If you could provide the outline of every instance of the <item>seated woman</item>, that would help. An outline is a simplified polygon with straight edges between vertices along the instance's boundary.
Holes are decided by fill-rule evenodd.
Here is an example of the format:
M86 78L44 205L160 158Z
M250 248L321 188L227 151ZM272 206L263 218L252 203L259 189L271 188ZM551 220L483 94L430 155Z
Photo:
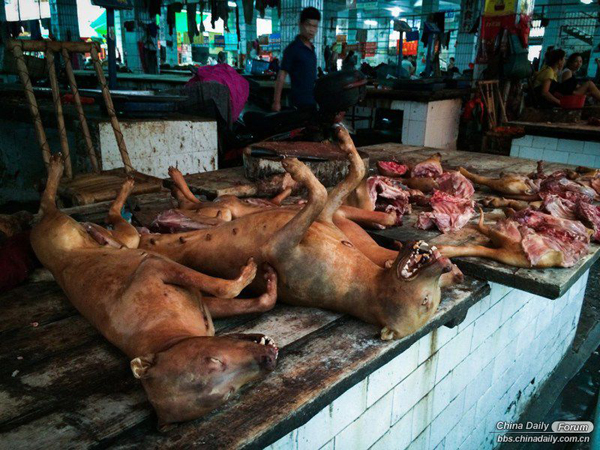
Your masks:
M562 74L565 63L565 52L559 49L555 49L548 53L546 57L546 63L539 72L537 72L534 78L534 88L539 99L541 107L551 107L560 106L560 96L570 95L574 94L581 95L592 95L595 99L600 100L600 91L593 82L587 81L578 86L576 80L572 77L573 69L571 69L571 75L566 77ZM563 81L562 83L558 81L558 74L561 73ZM575 63L571 67L576 68Z

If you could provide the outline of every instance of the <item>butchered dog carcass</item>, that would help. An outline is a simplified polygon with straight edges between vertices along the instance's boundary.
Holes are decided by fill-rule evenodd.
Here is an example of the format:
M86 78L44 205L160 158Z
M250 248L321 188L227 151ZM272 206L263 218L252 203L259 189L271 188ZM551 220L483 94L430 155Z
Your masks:
M385 339L400 338L412 333L424 325L437 309L441 296L440 285L453 283L461 275L450 261L424 242L414 242L406 245L399 253L379 247L358 225L344 217L335 218L336 213L346 198L364 178L364 166L346 130L338 128L338 138L350 161L348 177L328 193L307 167L296 159L285 159L282 164L296 181L303 184L308 190L308 202L300 209L276 208L260 211L210 229L172 235L142 236L141 244L144 248L151 249L185 265L215 276L227 277L232 274L231 261L253 257L261 271L262 263L270 264L278 274L278 298L289 304L329 309L350 314L382 328L381 336ZM251 286L262 290L264 283L259 275Z
M239 272L240 263L236 261L231 280L215 278L192 270L151 251L136 248L139 241L138 231L121 217L120 212L126 198L133 188L133 179L127 180L109 212L108 220L115 228L110 231L96 225L79 223L56 208L55 199L63 168L60 155L54 155L50 161L48 181L41 203L42 220L31 231L32 247L42 264L50 271L69 299L82 315L111 342L131 358L131 369L135 377L140 379L150 401L157 413L161 430L173 423L198 418L219 406L241 387L274 369L278 351L272 341L263 335L227 335L215 337L212 318L270 309L274 306L276 295L276 277L272 269L265 268L267 294L256 299L232 299L255 278L256 264L250 260Z

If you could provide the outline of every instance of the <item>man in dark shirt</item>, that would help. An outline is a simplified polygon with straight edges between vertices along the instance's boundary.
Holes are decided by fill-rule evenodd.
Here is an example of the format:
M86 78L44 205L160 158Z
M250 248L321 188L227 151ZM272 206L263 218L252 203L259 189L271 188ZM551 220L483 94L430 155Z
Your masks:
M284 51L280 70L276 79L274 98L272 106L272 111L281 111L281 95L286 77L289 73L291 84L291 95L292 105L298 108L308 108L315 107L314 89L317 71L317 58L312 41L317 33L321 14L316 8L310 7L303 9L300 16L300 33L293 42L288 45Z

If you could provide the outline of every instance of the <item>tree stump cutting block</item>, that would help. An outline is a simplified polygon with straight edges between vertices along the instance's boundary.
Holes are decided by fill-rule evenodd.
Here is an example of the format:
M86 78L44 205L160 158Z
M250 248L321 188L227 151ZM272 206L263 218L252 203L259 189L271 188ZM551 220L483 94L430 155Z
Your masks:
M344 179L348 173L349 164L346 153L341 150L337 144L330 142L299 142L283 141L281 142L265 142L252 145L244 149L243 159L245 174L247 178L254 181L268 178L274 175L286 173L280 161L285 157L294 157L299 159L310 168L313 173L326 188L334 186ZM369 158L367 154L359 151L367 172L369 167Z

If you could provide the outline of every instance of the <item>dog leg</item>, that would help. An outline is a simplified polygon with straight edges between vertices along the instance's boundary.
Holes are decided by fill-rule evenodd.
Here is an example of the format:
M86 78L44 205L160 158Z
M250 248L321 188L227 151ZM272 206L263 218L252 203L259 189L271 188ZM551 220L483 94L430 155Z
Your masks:
M303 184L308 189L308 201L304 207L285 225L274 235L270 243L270 251L277 255L281 256L298 246L312 223L317 219L327 201L327 191L323 185L319 182L309 168L295 158L283 159L282 163L285 169L292 177L296 181Z
M171 188L171 195L177 200L178 209L187 210L194 210L198 209L198 202L193 202L188 199L177 186L173 185Z
M365 174L365 167L346 128L339 127L337 132L337 136L340 142L340 147L347 155L350 162L349 172L346 178L333 189L329 194L326 204L321 213L319 219L328 222L332 222L333 218L333 214L337 211L347 197L359 186L363 179Z
M347 219L358 223L364 226L368 226L372 227L375 225L380 225L384 227L395 226L397 217L395 213L388 213L380 211L371 211L357 208L350 206L341 206L336 214L341 214Z
M121 211L126 200L132 191L135 183L133 177L128 177L126 181L123 184L119 193L110 208L106 220L107 223L113 226L113 230L110 232L114 238L121 242L128 248L137 248L139 244L140 238L139 234L135 228L122 217Z
M155 265L157 275L165 284L171 284L183 287L194 288L207 293L212 296L230 299L238 296L242 290L250 284L254 279L257 269L256 264L251 257L247 264L242 267L240 274L235 280L227 280L206 275L164 258L155 257L148 259L141 264L150 264Z
M280 206L283 201L284 200L290 196L292 192L292 188L287 188L274 197L269 200L275 205Z
M266 292L257 298L245 299L238 298L230 299L226 299L214 297L203 296L202 300L209 310L212 318L222 318L251 313L261 313L271 310L275 305L277 297L277 277L275 271L269 266L265 270L265 277L267 285Z
M64 168L64 164L61 153L58 153L51 156L48 171L48 176L45 189L41 199L40 211L45 215L58 211L56 204L56 196Z
M173 167L169 167L168 172L175 185L181 192L186 199L191 202L199 204L201 203L190 190L181 172L177 168Z

